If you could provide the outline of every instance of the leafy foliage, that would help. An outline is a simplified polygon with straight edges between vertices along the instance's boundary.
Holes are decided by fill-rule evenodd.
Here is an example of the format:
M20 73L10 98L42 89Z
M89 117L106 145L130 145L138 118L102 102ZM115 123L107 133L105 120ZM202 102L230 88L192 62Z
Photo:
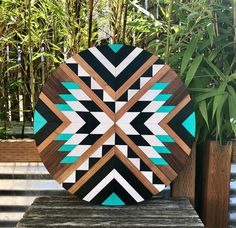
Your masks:
M24 128L27 121L32 121L32 111L43 84L58 64L70 56L93 45L112 43L125 43L142 47L158 55L171 65L183 79L191 94L197 113L198 132L199 140L204 140L208 137L213 137L221 142L236 135L236 58L235 53L236 47L234 18L236 17L235 2L228 0L217 0L175 1L171 0L147 1L148 5L143 6L141 1L115 0L110 1L102 0L13 0L2 0L0 4L0 114L1 121L0 137L7 137L8 126L11 121L22 121L22 138L24 134Z

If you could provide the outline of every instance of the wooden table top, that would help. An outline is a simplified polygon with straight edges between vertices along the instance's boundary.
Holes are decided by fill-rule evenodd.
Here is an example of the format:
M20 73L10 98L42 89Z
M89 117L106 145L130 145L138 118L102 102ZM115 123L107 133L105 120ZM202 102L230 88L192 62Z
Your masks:
M66 227L70 226L79 227L145 227L173 227L177 228L198 227L204 227L197 214L187 199L183 198L159 199L155 199L135 205L130 205L125 207L115 206L111 207L105 206L93 205L80 200L76 197L65 196L63 197L41 197L37 198L25 213L23 217L16 226L20 228L27 227Z
M172 69L156 56L142 49L120 44L94 47L77 54L68 60L65 64L61 64L45 84L37 102L34 118L34 130L37 147L43 162L50 173L63 187L83 200L97 204L110 205L127 205L141 202L156 195L175 179L188 159L190 154L195 135L195 115L188 92L181 80Z

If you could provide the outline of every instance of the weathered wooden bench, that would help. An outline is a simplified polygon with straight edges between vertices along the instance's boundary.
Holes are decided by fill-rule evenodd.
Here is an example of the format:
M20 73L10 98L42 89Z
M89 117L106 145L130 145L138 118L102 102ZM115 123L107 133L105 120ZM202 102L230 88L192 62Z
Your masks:
M41 197L37 198L25 213L23 217L16 226L19 227L67 227L71 226L78 227L146 227L176 227L180 228L191 227L204 227L197 214L187 199L183 198L171 198L167 199L161 198L155 198L152 200L135 205L120 207L111 207L92 205L82 201L73 196L49 197Z

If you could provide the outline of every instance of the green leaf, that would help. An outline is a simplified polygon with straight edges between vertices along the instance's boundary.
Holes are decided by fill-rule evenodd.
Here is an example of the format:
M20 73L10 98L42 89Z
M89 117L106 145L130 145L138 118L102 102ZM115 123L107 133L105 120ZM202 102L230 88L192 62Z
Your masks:
M198 56L193 60L192 64L191 64L186 76L185 83L186 87L188 87L191 82L193 78L196 73L197 70L199 66L202 61L203 57L204 56L200 55Z
M219 77L223 80L227 79L226 78L223 72L219 70L219 68L206 58L204 57L205 62L210 66Z
M227 81L229 82L235 80L236 78L236 73L234 73L229 76L228 77Z
M213 90L207 93L203 94L202 94L196 97L195 98L195 102L197 103L212 97L214 97L218 95L222 95L227 93L225 92L220 92L216 89L211 89Z
M236 136L236 107L235 109L236 105L236 93L235 95L231 95L230 93L228 100L229 113L231 126L232 126L232 129L234 133L234 136Z
M220 97L219 104L217 108L216 115L216 127L217 125L216 132L216 137L219 138L219 139L221 143L222 130L223 126L222 125L223 121L222 110L226 100L227 100L228 96L227 92L226 94L225 94L221 96Z
M197 46L198 41L198 37L194 37L188 45L184 53L182 61L180 74L184 74L183 73L185 70L195 50Z
M206 124L209 130L208 115L206 100L202 100L204 101L199 102L198 106L201 114L203 118L204 119Z
M222 100L222 95L219 95L215 96L213 103L213 107L212 118L213 119L217 109L221 104ZM219 87L218 90L220 92L224 92L227 85L227 84L226 82L222 82Z
M210 40L211 46L213 46L213 41L214 31L214 27L212 23L211 23L207 25L207 30Z

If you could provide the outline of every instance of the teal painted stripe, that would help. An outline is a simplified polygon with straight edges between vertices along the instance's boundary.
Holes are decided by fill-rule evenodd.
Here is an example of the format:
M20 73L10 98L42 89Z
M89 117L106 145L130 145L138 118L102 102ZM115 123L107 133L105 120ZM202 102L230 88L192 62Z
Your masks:
M62 160L61 159L60 163L65 163L63 164L68 163L72 163L76 162L76 160L80 157L78 156L67 156Z
M119 196L116 195L118 194L112 193L102 204L102 205L117 206L122 206L126 204L121 200Z
M171 153L167 147L163 146L153 146L153 147L158 153L163 154L171 154Z
M196 129L196 121L195 112L193 112L182 124L189 132L193 137L195 137Z
M69 105L65 104L56 104L56 107L61 111L73 111L73 110Z
M65 88L69 90L70 89L80 89L80 88L76 83L72 82L61 82L61 83Z
M174 140L168 135L156 135L157 138L162 142L174 142Z
M75 134L60 134L54 139L57 140L68 140Z
M73 150L76 146L77 145L62 145L58 150L59 151L63 151L64 153L64 151L66 152L70 151L69 152Z
M166 101L173 95L171 94L160 94L156 96L154 100L155 101Z
M151 161L156 165L168 165L168 163L162 158L150 158Z
M158 82L160 83L156 83L149 89L154 90L162 90L166 88L169 84L170 83L162 82Z
M35 109L34 116L34 134L36 134L47 122L47 120L36 110Z
M123 45L124 44L111 44L107 45L113 50L113 52L117 53Z
M68 101L77 101L77 99L71 94L61 94L59 95L63 100Z
M161 112L164 113L162 112L166 113L164 112L168 113L172 111L175 107L176 106L162 106L157 110L157 112Z

